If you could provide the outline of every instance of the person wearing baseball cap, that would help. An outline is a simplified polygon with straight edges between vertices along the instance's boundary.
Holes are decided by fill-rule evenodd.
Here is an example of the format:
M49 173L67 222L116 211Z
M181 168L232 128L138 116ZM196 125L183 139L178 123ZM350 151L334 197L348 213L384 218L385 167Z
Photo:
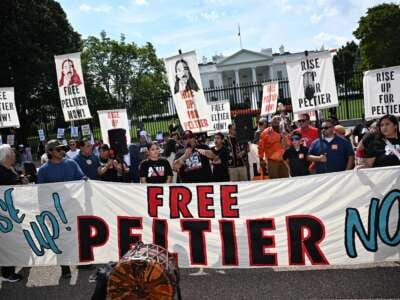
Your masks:
M38 171L38 184L43 183L50 183L71 181L80 180L84 179L84 175L77 163L73 160L65 158L66 147L61 143L57 140L50 140L46 146L46 151L48 158L48 162L41 166ZM70 267L68 266L61 266L62 270L62 278L70 278L71 274Z
M183 142L185 148L181 150L176 154L176 158L173 164L173 168L178 174L181 182L186 183L193 183L210 182L212 179L212 174L209 159L205 154L205 150L211 150L206 144L199 145L194 134L190 130L186 130L183 134Z

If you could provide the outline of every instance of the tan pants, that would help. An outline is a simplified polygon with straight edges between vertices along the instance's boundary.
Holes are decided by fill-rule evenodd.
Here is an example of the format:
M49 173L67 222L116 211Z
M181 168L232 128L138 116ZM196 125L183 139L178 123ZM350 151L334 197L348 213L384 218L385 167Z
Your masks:
M229 168L229 173L230 181L236 182L239 181L247 181L248 179L247 170L246 166L241 166L243 167L233 167Z
M289 177L289 172L287 166L283 163L285 162L281 161L268 160L268 168L269 178L272 179L281 178L285 178Z

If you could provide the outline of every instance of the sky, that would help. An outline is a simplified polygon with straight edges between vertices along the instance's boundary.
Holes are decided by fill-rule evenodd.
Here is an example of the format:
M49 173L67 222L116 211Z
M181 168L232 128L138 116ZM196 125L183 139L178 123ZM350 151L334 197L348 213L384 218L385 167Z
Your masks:
M103 29L112 39L119 39L122 32L126 37L126 41L142 45L149 41L155 46L158 56L163 58L177 54L178 50L187 51L196 50L198 60L201 61L203 56L209 59L216 54L230 55L241 49L238 34L238 23L240 27L243 48L259 52L262 48L272 48L273 52L279 52L279 47L283 44L285 51L295 52L318 49L322 46L326 49L339 48L347 42L355 39L352 33L357 27L360 17L366 14L368 8L384 2L388 3L392 2L400 4L400 0L387 1L369 0L195 0L188 1L153 0L59 0L73 28L83 36L98 36Z

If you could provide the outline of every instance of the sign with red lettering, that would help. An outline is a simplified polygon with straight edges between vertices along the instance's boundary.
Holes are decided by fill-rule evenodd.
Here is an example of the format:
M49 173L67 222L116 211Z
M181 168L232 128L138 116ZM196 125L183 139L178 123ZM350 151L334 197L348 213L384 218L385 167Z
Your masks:
M269 81L271 82L266 82L263 86L263 95L262 100L261 111L260 115L266 115L275 113L277 108L277 103L279 95L279 82L277 81Z
M183 130L190 130L195 133L208 131L213 129L211 123L211 112L204 95L195 51L190 52L175 56L165 59L165 63L167 72L168 80L175 105Z
M286 64L289 82L290 92L293 112L296 113L323 109L338 106L338 99L331 52L329 51L324 51L322 52L315 52L288 61Z
M369 263L399 260L400 231L398 227L400 188L399 182L400 166L292 178L265 181L185 184L130 184L95 181L81 181L23 186L0 186L0 266L22 266L100 264L118 260L138 241L159 245L178 255L179 267L235 268L254 268L279 266L320 265L343 265Z
M110 145L108 131L114 129L124 129L126 133L127 146L131 143L130 129L128 119L127 113L126 109L117 109L115 110L107 110L97 111L99 118L102 137L104 143Z
M57 76L57 84L59 91L60 99L65 121L72 121L92 118L89 108L86 96L81 65L80 52L76 53L72 53L58 56L55 56L55 60Z
M363 80L365 119L372 119L379 118L387 114L398 116L400 116L400 66L396 66L392 67L365 71Z

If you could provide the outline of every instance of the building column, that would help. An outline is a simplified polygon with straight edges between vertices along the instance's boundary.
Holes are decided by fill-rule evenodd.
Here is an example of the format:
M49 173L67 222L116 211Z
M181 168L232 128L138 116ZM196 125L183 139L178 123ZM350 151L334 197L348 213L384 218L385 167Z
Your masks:
M224 86L223 76L223 72L222 71L218 73L219 82L218 86L220 87Z
M240 81L239 70L238 70L233 71L235 72L235 84L238 85L240 84Z
M270 66L268 67L269 71L269 80L272 80L273 78L273 73L272 66Z
M254 67L251 68L252 72L252 82L256 82L257 81L256 68Z

